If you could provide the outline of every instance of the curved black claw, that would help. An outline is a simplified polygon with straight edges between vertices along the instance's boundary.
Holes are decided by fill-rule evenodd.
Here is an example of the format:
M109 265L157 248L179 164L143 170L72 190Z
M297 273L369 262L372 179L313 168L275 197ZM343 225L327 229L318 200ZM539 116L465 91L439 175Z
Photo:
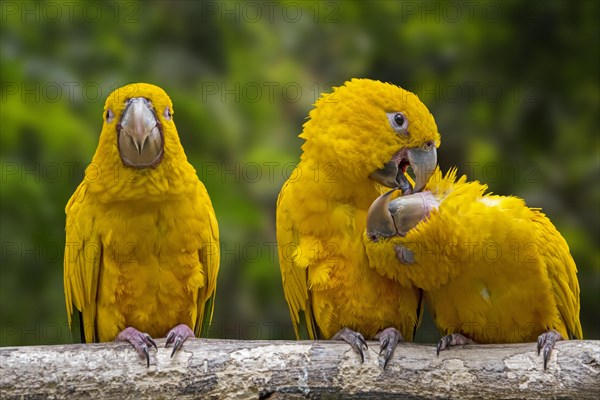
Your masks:
M194 333L186 324L181 324L171 329L167 336L165 347L169 347L170 344L173 344L173 349L171 354L171 358L179 348L180 349L184 342L189 338L194 337Z
M152 346L157 350L157 346L155 342L149 334L141 332L136 329L132 327L128 327L119 333L119 335L115 339L115 341L126 341L130 343L136 350L141 355L145 358L147 363L147 367L149 367L150 361L148 347Z
M472 340L459 333L452 333L454 334L447 335L441 338L437 346L437 355L439 356L440 351L448 348L451 346L470 344L477 343Z
M539 336L537 342L537 351L539 356L540 351L543 347L543 351L544 371L547 367L547 362L554 347L556 342L564 339L563 338L562 335L555 330L551 330L544 333Z
M383 370L385 370L389 361L392 357L394 353L396 347L399 342L403 340L402 334L396 329L392 327L390 327L383 330L374 337L379 340L380 345L380 349L379 356L384 352L384 357Z
M353 350L359 354L361 359L361 363L364 363L364 354L363 350L367 350L368 348L367 343L362 334L354 331L348 328L343 328L335 334L331 339L334 340L342 340L348 343L353 349Z

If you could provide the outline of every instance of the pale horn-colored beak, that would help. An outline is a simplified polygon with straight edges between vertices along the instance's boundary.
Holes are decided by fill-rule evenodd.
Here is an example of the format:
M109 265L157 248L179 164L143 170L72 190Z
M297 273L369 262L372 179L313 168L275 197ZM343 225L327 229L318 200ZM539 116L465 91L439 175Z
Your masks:
M367 232L371 240L376 241L381 237L404 236L420 222L426 218L432 210L439 206L439 202L431 192L421 192L407 195L391 200L391 194L395 191L393 190L378 197L372 204L368 211L367 218Z
M407 157L411 167L415 176L415 184L412 192L414 193L422 191L433 174L437 165L437 153L435 146L426 149L418 148L407 149Z
M393 189L380 196L373 202L368 211L367 216L367 234L371 240L376 241L381 237L391 237L397 235L396 228L392 216L388 210L388 206L391 200L391 195L398 189Z
M125 165L139 169L149 167L156 167L162 158L163 152L163 138L162 127L152 108L150 101L141 97L129 99L117 127L118 137L118 146L122 161Z
M437 164L437 153L434 142L429 142L423 147L402 149L393 155L392 159L383 165L383 167L371 173L369 178L387 187L400 189L404 195L420 192L425 186L435 171ZM405 171L409 165L415 175L415 185L413 188L407 177Z
M421 221L427 218L430 212L439 206L439 202L430 191L426 191L400 197L395 199L388 204L387 210L390 214L394 222L398 235L404 236Z

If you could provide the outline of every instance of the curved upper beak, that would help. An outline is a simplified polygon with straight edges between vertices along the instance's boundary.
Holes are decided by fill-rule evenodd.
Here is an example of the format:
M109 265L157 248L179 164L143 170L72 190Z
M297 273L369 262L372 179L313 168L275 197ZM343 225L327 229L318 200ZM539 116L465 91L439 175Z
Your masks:
M125 165L137 168L155 167L161 161L163 153L163 136L161 124L154 112L150 101L141 97L129 99L120 121L117 127L118 135L118 146L122 161Z
M403 149L396 153L389 162L385 163L383 168L377 170L370 174L370 178L387 187L400 189L404 195L409 194L423 190L428 181L434 172L437 164L437 152L435 146L427 148L415 148ZM413 189L405 174L407 167L411 167L415 176L415 184Z
M392 198L391 195L398 189L393 189L380 196L373 202L368 211L367 216L367 233L370 239L374 241L381 237L389 237L394 236L398 233L391 213L387 209Z
M412 192L418 192L422 191L434 172L437 164L437 151L435 147L428 149L414 148L407 151L408 160L415 176L415 185Z
M368 211L367 218L367 232L372 241L377 241L379 237L404 236L420 222L428 216L432 210L438 208L439 202L432 193L428 191L402 196L392 200L390 195L397 189L393 189L377 198L372 204Z

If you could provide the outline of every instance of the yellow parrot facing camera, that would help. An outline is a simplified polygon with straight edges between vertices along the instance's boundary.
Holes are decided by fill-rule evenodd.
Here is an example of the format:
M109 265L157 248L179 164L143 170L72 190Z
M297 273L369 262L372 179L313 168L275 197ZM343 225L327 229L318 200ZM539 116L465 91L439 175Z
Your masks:
M64 286L69 324L76 329L74 320L79 319L82 337L85 342L121 340L129 342L150 364L149 347L156 347L153 337L167 337L167 346L173 345L172 357L187 338L201 335L204 321L209 322L212 316L219 263L219 232L216 218L208 193L186 157L173 120L173 106L167 94L159 87L142 82L121 87L110 94L105 103L102 128L97 149L83 181L78 187L66 206L66 240L64 264Z
M320 98L311 112L300 136L304 141L300 162L280 191L276 213L277 237L283 288L297 336L302 318L310 338L337 339L347 341L363 360L366 339L378 338L385 368L398 342L404 339L411 341L420 317L421 294L418 289L403 285L377 272L376 266L369 262L362 239L366 227L367 211L374 200L389 188L401 188L406 194L421 190L433 172L437 163L436 152L440 139L433 117L417 96L395 85L367 79L353 79ZM410 165L415 174L414 189L404 173Z

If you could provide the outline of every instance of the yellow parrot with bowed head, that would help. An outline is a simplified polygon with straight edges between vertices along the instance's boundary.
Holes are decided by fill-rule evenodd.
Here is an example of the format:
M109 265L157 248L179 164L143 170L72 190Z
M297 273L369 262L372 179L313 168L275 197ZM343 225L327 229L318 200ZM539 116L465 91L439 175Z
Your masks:
M507 343L537 341L538 354L543 348L544 370L556 341L571 338L582 339L582 330L579 318L580 307L579 286L576 275L577 269L566 242L550 221L540 210L527 207L524 201L517 197L486 194L487 186L476 181L468 182L465 176L457 180L454 168L443 177L438 168L423 191L393 199L391 190L376 200L369 211L365 243L369 260L380 273L406 285L413 285L424 290L426 302L438 327L445 336L438 342L437 353L453 345L476 343Z
M69 324L79 314L83 338L86 342L120 340L130 342L150 365L149 347L156 347L153 337L167 337L167 346L173 345L171 357L187 338L201 335L206 310L209 321L212 313L219 263L219 231L214 211L206 189L187 160L173 120L173 106L167 94L159 87L142 82L121 87L108 96L103 113L104 122L96 152L83 180L66 206L66 242L64 264L64 286Z
M405 286L377 272L376 266L369 262L362 239L366 226L367 212L372 202L388 188L401 188L405 194L414 191L404 172L410 164L416 177L414 190L421 190L434 170L437 160L435 151L441 140L433 117L417 96L395 85L367 79L353 79L320 98L311 112L300 136L304 141L300 162L282 188L278 198L276 222L280 265L285 296L297 336L302 313L309 338L340 339L346 341L364 360L365 339L378 338L386 367L399 340L411 341L420 317L420 290Z

